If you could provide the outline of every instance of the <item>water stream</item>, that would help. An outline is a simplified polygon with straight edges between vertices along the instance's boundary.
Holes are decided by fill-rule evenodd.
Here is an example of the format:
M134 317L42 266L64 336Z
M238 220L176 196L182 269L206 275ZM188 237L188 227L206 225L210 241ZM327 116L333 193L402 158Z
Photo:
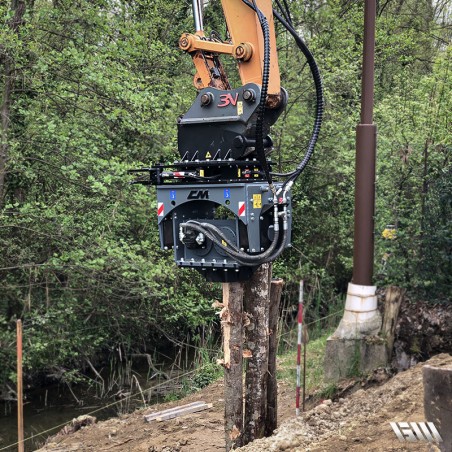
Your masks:
M160 374L152 379L148 367L144 365L133 370L129 369L129 384L111 385L111 381L106 379L103 391L113 388L111 392L101 397L100 385L75 385L70 390L66 384L57 384L38 389L27 393L27 397L24 403L24 439L30 438L25 442L25 451L32 451L42 446L48 437L57 433L66 424L76 417L96 411L93 415L100 421L126 413L143 406L143 397L148 405L164 400L165 393L176 391L179 387L174 381L166 383L167 379ZM17 451L17 445L2 449L17 442L17 406L16 401L10 402L0 402L0 450ZM180 370L168 369L171 380L181 374ZM147 391L151 387L156 387L154 391Z

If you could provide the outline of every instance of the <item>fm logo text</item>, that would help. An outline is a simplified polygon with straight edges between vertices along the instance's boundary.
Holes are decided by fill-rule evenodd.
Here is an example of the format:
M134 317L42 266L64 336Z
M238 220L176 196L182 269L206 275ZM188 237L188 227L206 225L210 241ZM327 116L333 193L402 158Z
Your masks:
M391 427L400 441L407 441L411 442L422 441L435 442L439 443L443 441L440 435L433 422L390 422Z

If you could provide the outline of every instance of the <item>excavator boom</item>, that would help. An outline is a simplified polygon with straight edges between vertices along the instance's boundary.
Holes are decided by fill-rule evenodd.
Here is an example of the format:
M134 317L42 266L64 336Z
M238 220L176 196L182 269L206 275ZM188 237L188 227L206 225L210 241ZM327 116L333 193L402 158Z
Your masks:
M223 89L230 89L221 65L215 64L215 59L219 55L230 55L236 59L239 73L243 86L251 82L262 86L264 65L264 40L258 16L252 7L242 0L222 0L222 5L230 38L229 42L221 42L205 37L201 17L201 6L199 0L193 0L195 16L196 30L195 34L185 33L181 36L179 43L180 47L191 54L197 71L194 80L194 84L197 89L212 87ZM256 0L256 6L263 13L268 25L270 52L270 67L268 87L268 108L277 107L281 97L280 77L273 17L272 5L270 0Z

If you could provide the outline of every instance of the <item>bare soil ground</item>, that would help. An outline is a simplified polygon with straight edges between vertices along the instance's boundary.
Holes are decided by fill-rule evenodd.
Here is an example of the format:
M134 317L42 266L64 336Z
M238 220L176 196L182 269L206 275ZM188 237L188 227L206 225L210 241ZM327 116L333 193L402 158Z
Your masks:
M284 382L279 385L279 405L280 427L272 437L255 441L242 449L251 452L276 451L376 451L425 451L438 449L425 443L400 443L391 428L389 421L424 421L423 402L422 369L424 362L397 375L383 384L359 390L350 395L333 402L325 401L298 418L294 417L294 390ZM208 387L177 402L165 403L118 418L112 419L86 427L70 435L58 434L40 451L127 451L164 452L210 452L224 449L223 413L224 409L223 386L219 381ZM212 409L163 422L145 423L142 415L199 400L214 404ZM432 364L452 365L452 355L440 354L426 362Z

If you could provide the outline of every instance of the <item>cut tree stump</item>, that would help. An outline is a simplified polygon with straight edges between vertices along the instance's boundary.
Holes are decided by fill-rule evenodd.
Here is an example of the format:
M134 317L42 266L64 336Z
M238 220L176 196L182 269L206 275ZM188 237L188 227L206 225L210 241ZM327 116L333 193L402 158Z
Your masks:
M223 283L223 308L220 314L220 318L223 332L224 356L223 367L224 365L224 387L225 409L225 429L226 451L242 446L243 434L243 382L242 375L243 371L242 362L243 320L243 301L244 287L243 283L236 282L234 283Z
M277 427L277 394L276 361L279 341L278 332L278 325L280 301L284 283L283 279L274 279L271 281L270 294L269 319L269 335L268 339L269 343L268 352L267 396L267 414L265 424L265 436L271 436Z
M269 298L271 275L271 264L267 263L262 265L255 271L250 280L245 283L245 296L244 300L245 310L249 323L245 329L245 348L251 352L247 362L247 369L245 379L245 408L243 445L256 439L264 437L265 433L266 420L268 359L269 335L269 308L270 302Z
M388 361L390 363L392 354L398 316L401 304L404 298L405 290L395 286L390 286L386 289L385 298L385 307L384 316L381 329L382 336L386 338L387 348L387 357Z

